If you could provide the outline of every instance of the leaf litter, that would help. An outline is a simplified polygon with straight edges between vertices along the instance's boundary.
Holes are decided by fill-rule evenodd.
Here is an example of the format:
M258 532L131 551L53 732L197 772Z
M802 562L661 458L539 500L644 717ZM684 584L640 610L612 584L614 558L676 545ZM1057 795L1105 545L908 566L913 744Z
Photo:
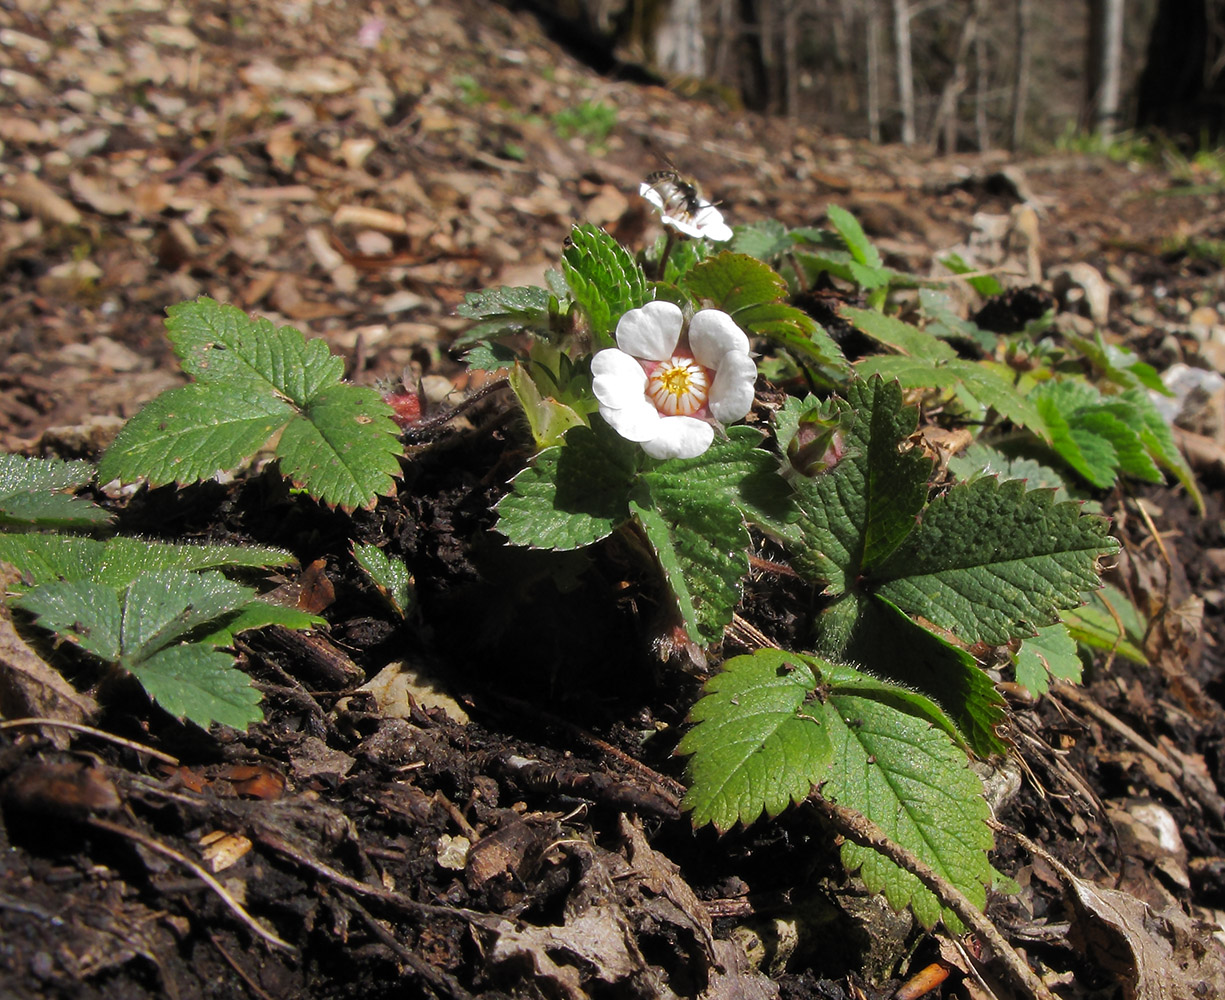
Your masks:
M480 544L503 484L523 464L507 454L502 419L493 401L473 413L482 433L411 462L397 503L358 517L367 542L412 567L419 620L389 613L327 518L286 524L287 500L253 479L202 493L151 490L116 511L123 527L172 537L288 546L337 586L330 636L251 640L241 654L269 710L268 724L213 740L145 709L121 677L97 687L109 729L190 762L177 767L91 737L20 725L0 730L1 925L8 985L19 996L100 996L109 981L129 996L199 996L218 981L234 996L375 994L403 978L434 995L788 996L882 995L903 972L894 955L869 985L836 978L870 968L865 938L887 939L885 919L804 912L796 898L841 899L850 891L825 828L803 811L714 840L678 824L671 749L697 687L682 676L662 692L626 639L654 597L627 589L617 566L597 566L603 613L591 616L591 568L577 556L569 576ZM548 40L528 16L463 0L382 9L254 2L240 13L120 4L6 9L4 65L16 102L0 116L0 252L5 263L0 346L0 432L6 451L94 458L120 418L181 380L161 328L164 307L205 293L329 339L360 384L416 367L462 393L477 385L447 354L465 292L537 280L575 221L586 220L634 243L650 222L628 193L667 155L702 150L693 171L735 222L767 215L806 226L834 191L899 268L919 269L953 244L988 268L1020 245L1020 267L1094 264L1053 289L1082 337L1096 317L1160 368L1189 359L1222 370L1220 321L1196 307L1222 278L1162 249L1168 233L1220 224L1199 198L1161 198L1165 177L1091 161L1035 159L1012 169L1017 199L990 192L991 161L901 154L598 77ZM990 909L1065 997L1114 986L1137 998L1222 992L1217 945L1225 888L1219 796L1225 727L1220 705L1225 427L1209 405L1176 432L1206 486L1207 517L1171 491L1147 487L1112 511L1125 544L1113 576L1154 622L1142 640L1152 668L1122 658L1088 671L1079 699L1009 691L1029 785L1001 816L1057 855L1067 874L1000 838L993 864L1020 884ZM56 683L64 655L13 636L3 644L3 714L97 719L94 703ZM105 823L199 861L219 829L250 845L218 875L243 913L291 940L295 952L262 951L250 927L171 860ZM463 726L412 699L396 719L359 682L406 655L412 671L439 674L475 719ZM540 123L583 97L615 106L619 124L598 153ZM779 639L791 614L785 587L768 576L748 591L741 607ZM753 923L796 928L785 957L749 966L736 932ZM442 864L444 838L469 840L460 869ZM1024 214L1024 190L1039 191L1048 209L1036 223ZM537 648L543 605L554 648ZM1127 247L1109 241L1110 228L1130 231ZM1160 836L1163 812L1182 837Z

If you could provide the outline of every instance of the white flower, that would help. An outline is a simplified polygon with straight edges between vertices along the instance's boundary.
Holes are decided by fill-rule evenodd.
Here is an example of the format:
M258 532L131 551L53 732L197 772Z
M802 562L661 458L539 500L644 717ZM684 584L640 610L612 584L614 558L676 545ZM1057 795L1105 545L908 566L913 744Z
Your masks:
M664 172L654 181L640 183L640 195L661 213L663 223L688 236L722 242L730 240L733 235L732 229L725 223L719 210L711 203L700 197L693 185L683 180L671 172Z
M620 435L641 445L654 458L691 458L703 454L714 440L712 420L727 424L744 418L752 406L757 368L749 353L749 339L727 313L713 309L700 310L691 318L686 336L682 337L684 321L681 309L669 301L653 301L623 314L616 328L617 347L598 352L592 360L593 389L602 418Z

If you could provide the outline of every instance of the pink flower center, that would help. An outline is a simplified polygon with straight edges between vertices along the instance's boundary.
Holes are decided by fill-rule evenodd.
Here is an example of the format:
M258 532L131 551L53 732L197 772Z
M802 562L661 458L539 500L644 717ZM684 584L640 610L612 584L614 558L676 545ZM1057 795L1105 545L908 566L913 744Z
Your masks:
M667 416L691 416L703 408L707 401L712 374L696 362L692 357L676 354L670 360L657 363L648 373L646 394L659 412Z

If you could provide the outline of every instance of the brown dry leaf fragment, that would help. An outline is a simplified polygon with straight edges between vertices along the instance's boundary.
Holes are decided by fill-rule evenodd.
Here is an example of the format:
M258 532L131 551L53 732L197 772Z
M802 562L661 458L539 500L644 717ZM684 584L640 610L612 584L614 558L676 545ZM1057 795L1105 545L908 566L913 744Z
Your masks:
M285 790L285 778L274 770L258 765L235 765L222 772L222 776L228 779L237 794L267 801L280 799Z
M200 837L201 856L214 874L233 866L252 849L252 841L241 835L218 830Z
M1074 945L1089 954L1092 959L1118 977L1128 1000L1193 1000L1209 996L1225 996L1225 947L1174 906L1159 912L1130 894L1096 886L1065 871L1074 894L1074 918L1070 932Z
M336 228L348 227L372 229L387 233L402 234L407 233L407 225L404 217L400 214L359 205L349 205L339 206L331 219Z
M122 216L134 211L135 207L131 199L112 182L109 183L99 178L88 176L79 171L74 171L69 174L69 186L75 200L84 204L100 214L112 216Z
M9 185L0 187L0 196L11 201L24 211L48 223L71 226L81 225L82 215L73 205L37 176L27 173L19 176Z

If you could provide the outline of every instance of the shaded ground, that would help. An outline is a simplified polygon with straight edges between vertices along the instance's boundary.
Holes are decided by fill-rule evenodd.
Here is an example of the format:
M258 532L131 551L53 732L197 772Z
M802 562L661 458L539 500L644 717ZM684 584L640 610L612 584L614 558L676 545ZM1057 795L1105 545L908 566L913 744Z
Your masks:
M348 558L348 521L292 499L265 477L183 491L158 490L118 503L121 530L147 535L287 545L324 584L328 635L263 634L243 651L270 720L247 734L198 731L166 721L132 686L101 678L102 727L175 757L175 765L92 738L0 729L0 995L61 997L625 996L796 997L886 996L900 976L938 958L964 966L949 940L920 934L841 875L830 831L806 809L718 839L678 817L679 767L669 754L700 682L642 647L657 597L605 552L574 566L583 586L569 590L531 556L509 556L490 535L491 507L527 456L503 399L492 395L439 439L412 446L400 496L357 518L361 531L407 561L419 583L420 618L400 626L372 605ZM1225 226L1219 180L1064 156L1009 163L997 156L936 160L855 143L593 74L555 46L529 17L473 0L430 4L386 3L376 16L358 6L193 4L191 15L123 3L0 11L10 103L0 113L0 446L29 453L94 454L117 418L180 379L160 325L166 305L205 293L326 337L363 383L419 365L431 404L444 408L471 386L446 349L459 325L452 312L467 290L533 280L554 261L572 221L594 221L636 246L655 232L633 193L641 176L670 162L699 180L733 223L773 217L793 225L819 222L831 200L852 209L895 266L926 274L938 253L957 246L980 265L1040 279L1061 296L1061 323L1086 332L1104 289L1109 330L1164 368L1179 360L1222 369L1220 248ZM1172 490L1108 500L1128 549L1116 577L1154 618L1150 668L1099 664L1084 688L1030 704L1012 691L1024 784L1000 814L1085 879L1122 888L1162 911L1174 960L1192 953L1175 914L1216 921L1225 901L1221 676L1223 409L1209 400L1186 439L1209 501L1203 520ZM997 864L1022 890L994 901L991 915L1068 996L1121 994L1130 973L1104 959L1051 865L1001 836ZM458 700L446 710L353 690L392 662L444 675ZM803 607L769 571L747 588L743 618L780 643ZM214 871L232 906L182 859ZM1089 262L1103 283L1058 268ZM293 947L263 940L242 913ZM615 110L616 126L601 136L602 105Z

